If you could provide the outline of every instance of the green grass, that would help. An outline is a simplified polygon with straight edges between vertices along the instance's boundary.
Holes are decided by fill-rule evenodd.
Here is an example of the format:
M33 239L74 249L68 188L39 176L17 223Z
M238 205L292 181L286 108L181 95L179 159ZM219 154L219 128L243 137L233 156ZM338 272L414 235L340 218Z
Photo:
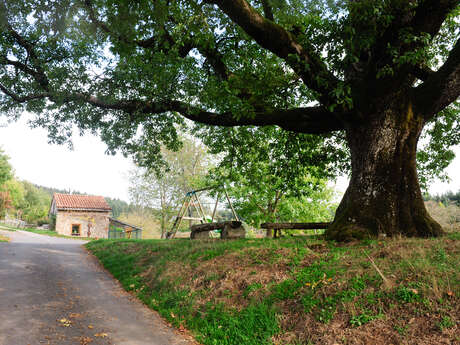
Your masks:
M206 345L223 344L293 344L321 342L331 323L344 320L346 325L341 334L330 341L342 343L347 333L364 341L368 340L361 329L374 322L387 324L386 331L380 338L396 337L410 343L418 340L411 339L406 324L411 319L419 320L422 314L432 326L411 324L411 329L419 327L421 334L437 329L442 332L458 325L460 282L457 266L460 259L459 241L455 235L450 235L437 239L405 239L381 241L372 241L343 245L307 237L289 237L275 240L265 239L244 239L231 241L149 240L98 240L86 245L125 288L135 294L147 305L158 312L176 327L184 327L192 331L200 342ZM384 277L375 270L368 257L372 258ZM310 325L311 329L296 326L296 324ZM444 332L447 341L452 341L448 334ZM387 287L384 278L392 284Z

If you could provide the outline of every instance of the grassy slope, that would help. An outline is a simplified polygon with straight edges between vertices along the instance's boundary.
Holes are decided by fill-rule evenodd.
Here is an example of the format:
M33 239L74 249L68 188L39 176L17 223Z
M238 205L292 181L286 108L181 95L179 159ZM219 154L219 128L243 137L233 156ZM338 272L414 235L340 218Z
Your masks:
M460 233L452 233L440 239L391 239L344 245L337 245L319 240L296 237L276 240L197 241L183 240L164 241L158 240L103 240L91 242L86 245L125 287L177 327L189 328L203 344L215 345L238 344L407 344L450 344L460 341L459 316L460 279L458 265L460 261ZM386 284L373 265L372 261L382 271Z

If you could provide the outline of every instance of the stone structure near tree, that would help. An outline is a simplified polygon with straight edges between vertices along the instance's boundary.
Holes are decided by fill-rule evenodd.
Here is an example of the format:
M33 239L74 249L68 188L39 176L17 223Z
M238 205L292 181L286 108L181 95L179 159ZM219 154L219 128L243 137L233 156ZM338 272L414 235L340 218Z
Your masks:
M71 194L64 194L54 193L49 213L50 217L55 218L55 229L57 233L69 236L103 238L108 238L109 224L109 217L111 213L111 208L102 196L94 196Z

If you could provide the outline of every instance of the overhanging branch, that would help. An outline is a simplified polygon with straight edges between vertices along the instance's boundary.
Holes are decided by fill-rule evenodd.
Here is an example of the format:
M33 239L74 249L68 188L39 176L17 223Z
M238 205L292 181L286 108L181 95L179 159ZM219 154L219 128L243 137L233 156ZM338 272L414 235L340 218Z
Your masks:
M219 113L208 111L181 101L173 100L155 102L139 100L127 100L111 101L102 99L95 96L82 93L64 94L46 92L24 95L18 95L0 84L0 91L18 103L23 103L37 99L49 99L50 101L62 103L79 102L86 103L101 109L122 111L131 115L134 120L138 116L146 116L170 112L175 112L192 121L208 125L229 127L238 126L258 126L277 125L286 130L305 133L320 134L345 129L339 118L339 114L330 113L323 107L305 107L290 109L277 109L265 112L257 112L252 116L236 117L231 112Z
M306 85L320 94L320 99L323 104L327 105L335 102L329 98L331 93L336 87L339 82L334 75L328 70L325 64L311 46L304 47L297 42L292 34L279 25L265 18L260 14L245 0L207 0L206 2L215 4L231 19L237 24L262 47L270 51L287 62L302 79Z
M165 27L162 35L156 35L145 39L133 40L112 30L109 25L99 19L95 11L91 0L85 0L83 4L93 25L95 26L116 40L117 40L126 44L133 45L148 49L159 49L170 50L176 43ZM179 56L182 57L186 57L194 47L190 42L185 42L178 48Z
M431 74L429 78L422 84L414 89L415 93L416 105L419 111L424 114L426 119L429 119L433 117L442 110L460 97L460 40L459 38L451 51L446 61L440 69L436 72Z
M379 68L388 65L394 65L394 60L393 51L397 50L400 57L409 52L414 52L426 45L429 40L421 39L401 39L401 35L409 34L413 37L420 37L428 35L432 39L438 34L441 27L447 17L458 4L458 0L425 0L419 2L415 9L410 2L401 2L401 6L394 6L393 11L391 13L392 21L375 43L369 56L372 57L371 63L374 67ZM403 65L402 68L398 68L398 72L388 85L389 90L395 87L395 82L403 83L408 83L408 79L404 78L404 76L412 80L414 76L419 79L424 81L428 79L430 73L428 69L415 68L411 66ZM367 60L368 55L364 56Z
M80 100L101 108L106 109L121 110L129 113L138 114L151 115L168 112L175 112L192 121L208 125L232 127L233 126L256 126L277 125L284 129L298 132L316 134L327 133L344 129L343 123L340 120L338 114L329 113L324 107L308 107L289 109L280 109L264 112L257 112L252 116L236 117L231 113L215 113L180 101L174 100L154 102L135 100L130 100L108 103L93 96L87 96L80 94L76 96L76 100Z
M270 20L273 21L274 19L273 11L270 2L269 4L269 0L261 0L262 6L263 6L264 14L265 17Z
M42 99L46 98L50 96L50 94L45 92L41 93L36 93L24 95L20 95L15 93L4 86L4 85L0 84L0 89L4 94L8 96L16 102L19 103L26 103L26 102L38 99Z

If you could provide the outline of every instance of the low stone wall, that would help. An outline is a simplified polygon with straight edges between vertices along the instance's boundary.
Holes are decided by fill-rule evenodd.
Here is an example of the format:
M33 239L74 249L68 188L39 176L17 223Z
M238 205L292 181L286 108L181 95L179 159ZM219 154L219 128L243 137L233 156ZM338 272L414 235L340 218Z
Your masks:
M95 212L73 211L65 211L59 210L56 219L56 232L63 235L70 236L72 235L72 225L80 225L80 237L104 238L108 238L109 222L109 212ZM90 231L90 235L88 237L88 230Z

